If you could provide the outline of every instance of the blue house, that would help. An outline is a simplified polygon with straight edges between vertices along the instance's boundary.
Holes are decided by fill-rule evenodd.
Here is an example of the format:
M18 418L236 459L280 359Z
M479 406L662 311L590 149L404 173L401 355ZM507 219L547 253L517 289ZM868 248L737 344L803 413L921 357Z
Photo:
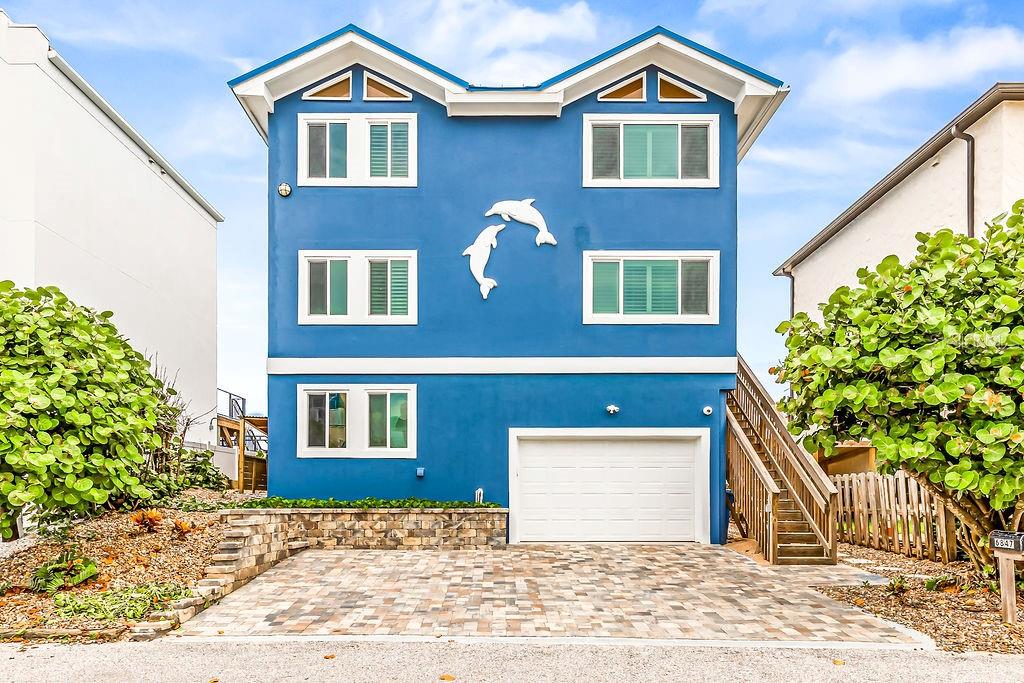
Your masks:
M231 81L229 85L269 148L269 494L289 497L483 499L510 507L510 541L725 541L725 396L736 382L737 165L789 91L781 81L658 26L535 87L475 86L351 24Z

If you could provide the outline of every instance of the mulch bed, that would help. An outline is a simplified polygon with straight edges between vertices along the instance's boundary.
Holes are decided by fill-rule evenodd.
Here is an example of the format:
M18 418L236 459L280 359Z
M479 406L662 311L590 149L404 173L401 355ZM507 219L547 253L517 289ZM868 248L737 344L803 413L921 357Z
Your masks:
M64 618L56 613L52 597L27 590L32 571L70 547L96 561L100 574L84 584L67 590L77 593L96 593L154 583L175 583L186 587L193 586L201 579L222 537L224 527L217 512L188 512L158 507L164 519L157 530L150 533L131 522L127 512L111 512L72 526L67 543L41 540L27 548L0 560L0 576L14 587L0 598L0 638L17 640L54 629L91 631L102 630L115 637L131 623L124 621L100 621L82 616ZM182 495L186 498L214 502L252 497L230 492L223 493L193 490ZM173 520L181 520L190 524L194 530L181 536L175 530ZM81 639L95 639L95 634L83 633ZM26 632L27 636L18 636L17 632Z
M984 582L979 582L970 564L966 562L943 564L846 544L839 544L840 561L865 571L890 578L903 577L908 587L906 592L896 596L886 586L818 587L819 591L837 600L859 607L887 620L908 626L933 638L939 648L955 652L978 651L1017 654L1024 652L1024 623L1010 627L1001 622L998 592L993 593ZM950 577L952 585L936 590L926 590L925 577ZM1018 596L1019 606L1024 596Z

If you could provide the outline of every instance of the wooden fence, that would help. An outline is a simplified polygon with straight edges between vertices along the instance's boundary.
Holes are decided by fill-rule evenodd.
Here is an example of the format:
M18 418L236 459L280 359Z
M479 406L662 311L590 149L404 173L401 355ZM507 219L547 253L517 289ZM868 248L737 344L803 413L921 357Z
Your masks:
M882 475L874 472L836 475L829 477L838 489L837 522L838 538L842 542L939 562L953 561L956 557L956 534L953 514L914 479L901 471L894 475Z

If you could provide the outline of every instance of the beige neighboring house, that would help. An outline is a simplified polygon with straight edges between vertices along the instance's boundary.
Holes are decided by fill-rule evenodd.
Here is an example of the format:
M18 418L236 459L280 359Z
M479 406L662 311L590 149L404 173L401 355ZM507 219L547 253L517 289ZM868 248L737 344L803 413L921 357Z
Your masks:
M152 357L171 375L198 423L186 436L190 441L213 444L216 435L209 422L217 413L217 224L224 219L148 142L54 51L39 27L15 24L0 10L0 131L4 131L0 157L0 280L13 280L19 286L57 285L79 304L114 312L113 321L137 349Z
M915 234L949 227L957 232L983 232L986 221L1009 209L1013 202L1024 196L1024 83L998 83L943 128L776 269L774 274L791 278L791 312L805 312L820 320L819 306L838 286L855 284L857 268L874 265L891 253L905 260L917 253Z

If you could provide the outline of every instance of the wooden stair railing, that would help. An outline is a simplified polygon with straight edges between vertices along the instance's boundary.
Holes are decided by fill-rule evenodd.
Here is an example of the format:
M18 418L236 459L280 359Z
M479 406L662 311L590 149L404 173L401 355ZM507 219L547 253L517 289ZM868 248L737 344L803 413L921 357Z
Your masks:
M741 516L745 524L748 537L755 540L764 558L772 564L777 563L778 539L778 505L781 492L775 481L732 413L727 410L727 438L726 445L727 477L733 493L734 512Z
M775 481L783 491L784 501L791 498L823 553L817 559L826 559L832 563L837 562L837 536L835 512L838 501L838 491L812 457L789 434L785 419L777 409L774 401L742 358L738 356L737 387L728 397L728 417L738 430L744 433L755 452L762 458L765 468L776 475Z

